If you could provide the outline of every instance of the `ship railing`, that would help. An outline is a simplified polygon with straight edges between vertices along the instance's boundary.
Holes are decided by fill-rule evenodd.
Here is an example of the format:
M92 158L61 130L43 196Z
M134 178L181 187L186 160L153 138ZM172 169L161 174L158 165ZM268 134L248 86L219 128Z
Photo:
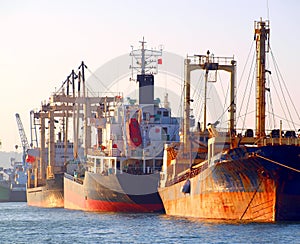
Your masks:
M147 175L160 172L161 171L161 167L153 167L147 166L145 169L145 173L143 167L128 167L124 166L121 171L120 169L109 168L102 170L101 166L96 168L96 173L101 175L106 176L117 174L121 174L125 173L135 175Z
M68 179L76 182L80 184L83 184L83 180L82 179L77 177L78 176L73 176L67 173L66 174L65 172L64 177Z
M109 175L116 174L116 170L113 168L106 168L102 169L102 167L96 167L95 169L95 173L103 175L107 175L105 176Z
M105 154L106 153L102 150L97 148L91 148L87 149L87 151L88 155L99 156L104 156Z
M234 57L216 57L212 55L209 56L209 57L206 55L196 55L192 56L189 56L186 58L190 59L190 64L201 65L205 65L209 63L212 64L229 65L233 64L232 63L232 60L234 60Z
M142 160L144 159L146 160L155 158L156 159L162 159L163 151L164 144L168 144L175 141L171 141L163 140L155 141L153 140L152 142L155 146L155 148L160 149L155 152L155 156L153 156L153 152L148 148L144 149L140 148L130 148L128 147L125 153L126 156L129 157L134 158L138 158Z
M145 168L145 172L143 167L137 167L133 166L131 167L124 167L122 171L125 173L137 175L147 175L160 172L161 171L161 167L154 167L146 166Z
M200 174L200 173L208 168L208 162L206 161L203 162L197 165L193 166L189 169L184 172L184 173L176 175L177 176L172 177L172 174L161 172L161 182L165 181L164 185L166 186L170 186L186 180L194 177ZM168 178L165 178L166 177ZM161 185L162 187L162 184Z
M295 138L289 137L291 138L265 138L264 141L264 145L295 145L299 146L300 144L300 140L299 138Z

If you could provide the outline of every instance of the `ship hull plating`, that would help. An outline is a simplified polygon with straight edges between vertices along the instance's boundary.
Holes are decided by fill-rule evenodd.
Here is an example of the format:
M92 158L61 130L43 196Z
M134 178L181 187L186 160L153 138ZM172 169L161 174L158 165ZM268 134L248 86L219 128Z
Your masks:
M10 190L9 185L5 182L1 182L0 187L0 202L8 202L10 199Z
M13 189L12 191L11 189L10 195L10 199L8 199L12 202L26 202L27 200L26 194L26 190Z
M183 193L181 190L187 179L168 184L164 187L159 187L159 193L163 201L166 213L171 215L209 219L244 220L270 222L284 220L300 220L300 174L297 170L299 167L299 158L300 152L298 147L288 146L268 146L257 149L239 150L241 149L232 150L229 154L229 160L221 160L209 166L198 169L201 172L194 172L194 176L190 176L190 193ZM263 156L263 158L255 154L256 152Z
M64 206L64 202L63 181L63 177L60 173L60 175L55 175L55 178L46 180L46 185L31 188L27 188L26 192L27 198L27 204L30 206L49 208L63 208Z
M158 174L149 175L144 177L125 174L117 174L106 176L101 175L89 172L86 172L84 181L81 181L71 176L66 174L64 180L64 208L89 211L110 212L163 212L163 205L157 192Z
M9 183L10 182L4 182L6 183L1 182L3 183L0 186L0 202L26 202L26 185L24 185L24 187L17 188L15 187L12 188Z

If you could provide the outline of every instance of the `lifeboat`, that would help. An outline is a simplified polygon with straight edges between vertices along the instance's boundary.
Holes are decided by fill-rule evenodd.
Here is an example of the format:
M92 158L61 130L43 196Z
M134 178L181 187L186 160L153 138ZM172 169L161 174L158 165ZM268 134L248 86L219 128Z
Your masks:
M136 147L140 146L142 143L142 138L141 134L140 127L139 123L136 118L131 118L129 122L129 127L128 125L129 133L129 137L130 139L129 144Z

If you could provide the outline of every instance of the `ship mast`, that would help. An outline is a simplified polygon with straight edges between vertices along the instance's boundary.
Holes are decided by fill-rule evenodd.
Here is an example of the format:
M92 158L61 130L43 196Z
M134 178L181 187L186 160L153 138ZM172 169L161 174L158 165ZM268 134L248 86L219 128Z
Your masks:
M145 45L146 41L145 43L144 38L143 36L143 41L140 41L141 45L142 43L141 56L141 74L144 75L145 73Z
M192 100L190 96L190 91L191 83L190 85L191 72L198 69L205 70L205 89L207 89L208 75L209 71L213 71L222 70L230 73L231 77L230 82L230 94L229 117L229 126L228 133L231 137L234 133L235 127L236 86L235 74L236 72L236 61L231 57L213 57L208 50L207 55L196 55L185 58L184 81L184 96L185 94L184 103L184 113L183 136L183 141L185 146L184 151L189 153L190 149L189 147L190 143L188 143L190 135L189 128L190 130L190 121L189 123L190 115L190 103ZM204 123L202 128L202 132L205 132L206 128L206 98L207 94L205 90L204 107Z
M265 21L259 20L261 21L255 21L255 34L256 46L257 68L256 94L256 137L259 138L266 136L265 129L265 93L266 89L265 85L266 81L265 75L266 69L265 70L266 60L266 54L269 50L269 46L267 42L269 41L269 36L270 32L269 25L269 21Z
M158 61L158 57L162 57L162 49L158 50L149 50L145 48L145 43L144 38L140 43L142 44L141 49L133 50L129 53L132 58L132 65L129 66L132 70L132 76L133 76L133 71L136 70L138 74L137 75L137 80L139 83L139 104L154 104L154 74L156 74L158 69L157 65ZM135 80L133 77L130 80Z

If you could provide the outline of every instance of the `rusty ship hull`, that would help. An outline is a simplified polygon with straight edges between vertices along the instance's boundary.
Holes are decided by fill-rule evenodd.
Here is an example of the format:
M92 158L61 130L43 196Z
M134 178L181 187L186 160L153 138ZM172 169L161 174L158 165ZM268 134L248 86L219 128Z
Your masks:
M106 176L86 171L84 179L79 179L65 173L64 182L64 207L68 209L72 209L88 211L109 212L163 212L164 210L162 202L157 191L157 186L159 178L159 173L146 176L138 176L126 174L127 173L110 175Z
M283 146L266 146L258 148L241 148L231 149L226 155L227 159L221 158L209 166L209 161L203 162L201 166L194 169L172 182L166 182L165 187L160 187L159 192L165 207L166 214L178 216L193 217L204 219L237 220L262 221L262 222L283 221L289 220L296 221L300 221L300 191L299 162L300 148L297 146ZM183 193L182 190L188 179L190 183L190 193Z

